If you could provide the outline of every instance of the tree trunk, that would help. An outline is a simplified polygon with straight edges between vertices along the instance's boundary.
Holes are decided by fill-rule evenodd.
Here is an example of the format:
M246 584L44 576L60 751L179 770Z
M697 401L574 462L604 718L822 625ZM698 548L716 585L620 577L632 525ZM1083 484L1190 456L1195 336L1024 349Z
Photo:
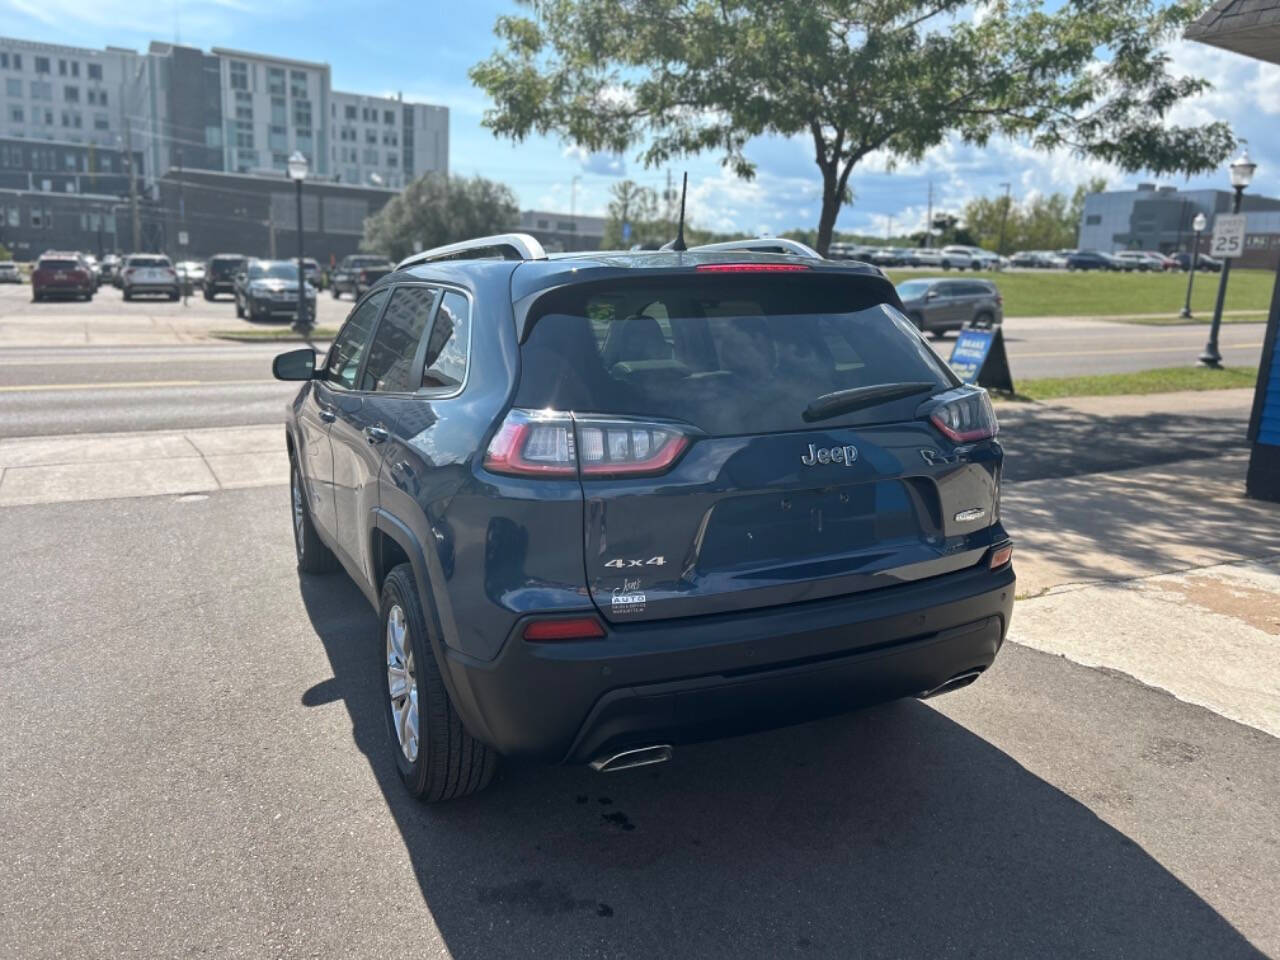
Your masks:
M817 234L817 250L823 257L827 257L842 199L842 193L835 168L822 168L823 178L823 190L822 205Z

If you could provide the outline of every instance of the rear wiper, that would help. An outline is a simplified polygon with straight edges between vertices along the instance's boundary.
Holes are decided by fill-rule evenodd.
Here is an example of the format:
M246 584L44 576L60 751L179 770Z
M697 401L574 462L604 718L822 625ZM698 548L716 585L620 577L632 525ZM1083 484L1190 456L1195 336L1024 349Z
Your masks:
M811 422L826 419L837 415L892 400L899 399L938 389L938 383L931 381L913 381L882 384L846 389L825 394L812 401L803 412L804 421Z

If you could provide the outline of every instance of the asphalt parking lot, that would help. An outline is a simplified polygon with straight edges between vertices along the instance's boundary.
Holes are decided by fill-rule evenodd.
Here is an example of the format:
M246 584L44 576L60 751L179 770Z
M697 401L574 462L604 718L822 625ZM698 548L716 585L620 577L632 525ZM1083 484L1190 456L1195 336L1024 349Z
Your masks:
M392 769L377 699L377 622L345 576L301 578L294 572L283 486L189 498L161 497L9 508L2 514L8 548L1 557L4 699L0 709L2 832L0 939L10 957L365 956L395 952L447 957L858 956L1254 957L1280 950L1274 892L1280 882L1280 758L1275 739L1120 676L1010 644L981 683L930 703L904 702L802 727L680 750L668 767L604 777L583 769L508 767L484 795L431 809L407 800Z
M1118 622L1112 638L1090 592L1019 600L1009 643L981 682L931 702L904 701L811 725L681 749L667 766L606 776L583 769L507 765L483 795L433 808L410 802L397 779L381 718L378 631L374 614L346 576L304 577L295 572L286 491L279 476L280 446L219 460L208 428L246 423L269 435L294 387L262 379L277 346L203 341L200 330L237 324L230 303L124 304L106 287L93 304L55 304L36 314L13 288L0 290L0 505L16 470L83 468L89 487L110 470L124 486L107 499L67 499L37 477L37 496L0 510L0 957L360 957L392 953L431 957L1280 957L1280 741L1230 710L1138 681L1131 672L1064 653L1092 610L1096 646L1140 648L1134 626ZM1246 400L1231 395L1183 410L1000 409L1008 457L1006 509L1019 511L1017 536L1060 567L1054 580L1137 589L1166 558L1152 532L1194 553L1208 537L1228 551L1214 562L1278 564L1280 545L1264 511L1235 539L1223 533L1240 521L1213 466L1241 470ZM1102 337L1167 336L1168 330L1065 320L1010 328L1011 349L1046 354L1122 349ZM1213 619L1184 668L1227 703L1242 694L1211 669L1221 657L1242 672L1273 662L1238 642L1236 621ZM144 491L110 449L179 446L213 472L205 482ZM1274 595L1225 591L1264 645L1280 630ZM1165 590L1136 610L1157 623L1186 621L1191 602ZM1126 582L1083 548L1124 540ZM335 323L350 307L321 296L321 323ZM1141 500L1147 527L1125 528L1127 504ZM1106 514L1091 497L1106 478L1116 484ZM162 430L205 428L204 439L162 437ZM1094 541L1067 526L1100 516ZM1261 327L1242 324L1226 332L1260 339Z

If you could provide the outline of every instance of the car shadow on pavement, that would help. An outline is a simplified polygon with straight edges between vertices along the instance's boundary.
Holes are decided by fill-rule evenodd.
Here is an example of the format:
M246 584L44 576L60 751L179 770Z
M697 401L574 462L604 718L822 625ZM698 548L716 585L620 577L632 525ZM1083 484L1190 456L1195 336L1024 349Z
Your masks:
M487 792L431 808L408 798L394 768L383 721L377 619L349 579L340 576L300 579L303 600L332 665L333 677L303 694L304 704L343 699L358 748L365 754L403 838L427 908L454 958L609 956L1130 957L1261 957L1225 919L1121 832L990 744L921 702L906 701L804 726L682 749L663 767L602 776L585 769L505 765Z

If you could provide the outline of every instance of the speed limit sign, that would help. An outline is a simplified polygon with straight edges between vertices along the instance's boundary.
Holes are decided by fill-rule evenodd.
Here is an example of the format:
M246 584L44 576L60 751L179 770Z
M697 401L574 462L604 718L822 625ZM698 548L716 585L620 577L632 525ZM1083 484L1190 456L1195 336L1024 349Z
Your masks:
M1243 213L1231 215L1219 215L1215 218L1211 243L1211 255L1220 258L1232 258L1242 256L1245 244L1245 227L1246 217Z

